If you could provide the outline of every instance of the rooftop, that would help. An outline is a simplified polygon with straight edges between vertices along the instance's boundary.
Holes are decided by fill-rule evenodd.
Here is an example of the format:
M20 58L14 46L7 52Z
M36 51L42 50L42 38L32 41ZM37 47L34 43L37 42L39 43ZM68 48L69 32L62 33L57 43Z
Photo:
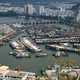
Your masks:
M9 69L9 67L7 66L0 66L0 76L4 76L6 79L6 77L11 78L16 78L22 80L26 80L27 78L31 79L32 77L32 80L35 80L35 73L22 71L18 70L20 71Z

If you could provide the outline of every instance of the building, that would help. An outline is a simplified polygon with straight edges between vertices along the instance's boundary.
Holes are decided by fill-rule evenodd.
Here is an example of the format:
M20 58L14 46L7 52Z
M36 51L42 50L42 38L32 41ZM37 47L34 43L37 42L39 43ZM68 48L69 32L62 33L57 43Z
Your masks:
M0 24L0 39L1 41L6 40L13 36L16 32L16 31L11 28L10 25L4 24Z
M35 74L36 75L35 73L23 71L17 70L13 70L11 69L7 66L0 66L0 80L4 80L2 79L9 80L36 80Z
M59 78L60 66L58 65L53 65L55 66L50 69L46 70L46 74L47 74L49 80L59 80Z
M45 15L45 7L44 6L40 6L39 11L40 16L41 15Z
M76 19L77 22L80 23L80 9L79 9Z
M49 80L58 80L58 77L56 73L56 72L55 68L54 70L47 70L46 73L48 77Z
M28 15L33 15L34 11L34 8L32 4L29 4L25 5L25 13Z

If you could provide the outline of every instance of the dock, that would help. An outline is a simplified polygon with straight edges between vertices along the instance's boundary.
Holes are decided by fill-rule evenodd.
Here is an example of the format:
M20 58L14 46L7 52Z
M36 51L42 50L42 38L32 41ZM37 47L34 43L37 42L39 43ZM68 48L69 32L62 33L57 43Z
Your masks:
M80 52L80 49L69 47L64 46L60 45L48 45L45 47L57 50L67 51L74 52Z

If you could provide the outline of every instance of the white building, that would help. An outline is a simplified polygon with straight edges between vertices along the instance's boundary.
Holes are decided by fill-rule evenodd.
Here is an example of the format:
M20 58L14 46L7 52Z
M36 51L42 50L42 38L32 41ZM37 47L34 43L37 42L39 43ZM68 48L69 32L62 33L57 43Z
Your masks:
M9 67L7 66L0 66L0 80L36 80L35 73L30 72L20 71L9 69Z
M44 6L40 6L39 10L39 14L42 15L46 14L45 13L45 7Z
M10 7L13 9L11 10L17 13L24 13L24 7Z
M25 13L27 13L29 15L33 15L34 12L34 8L32 4L28 4L26 5L25 6Z
M58 80L58 77L56 69L51 69L53 70L46 70L46 73L49 79L50 80Z

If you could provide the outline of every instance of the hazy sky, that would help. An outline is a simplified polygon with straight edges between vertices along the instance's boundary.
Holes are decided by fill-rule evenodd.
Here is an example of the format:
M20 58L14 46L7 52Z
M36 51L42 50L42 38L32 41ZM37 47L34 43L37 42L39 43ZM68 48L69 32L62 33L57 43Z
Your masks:
M49 4L53 2L80 2L80 0L0 0L0 2L9 2L13 3L24 4L26 1L26 3L30 3L37 4L35 3L39 4L37 3L42 4Z
M52 2L57 1L71 1L69 2L76 1L80 1L80 0L0 0L0 2L9 2L7 1L12 2L18 1L18 2L31 1L42 1L40 2L47 1L54 1Z

